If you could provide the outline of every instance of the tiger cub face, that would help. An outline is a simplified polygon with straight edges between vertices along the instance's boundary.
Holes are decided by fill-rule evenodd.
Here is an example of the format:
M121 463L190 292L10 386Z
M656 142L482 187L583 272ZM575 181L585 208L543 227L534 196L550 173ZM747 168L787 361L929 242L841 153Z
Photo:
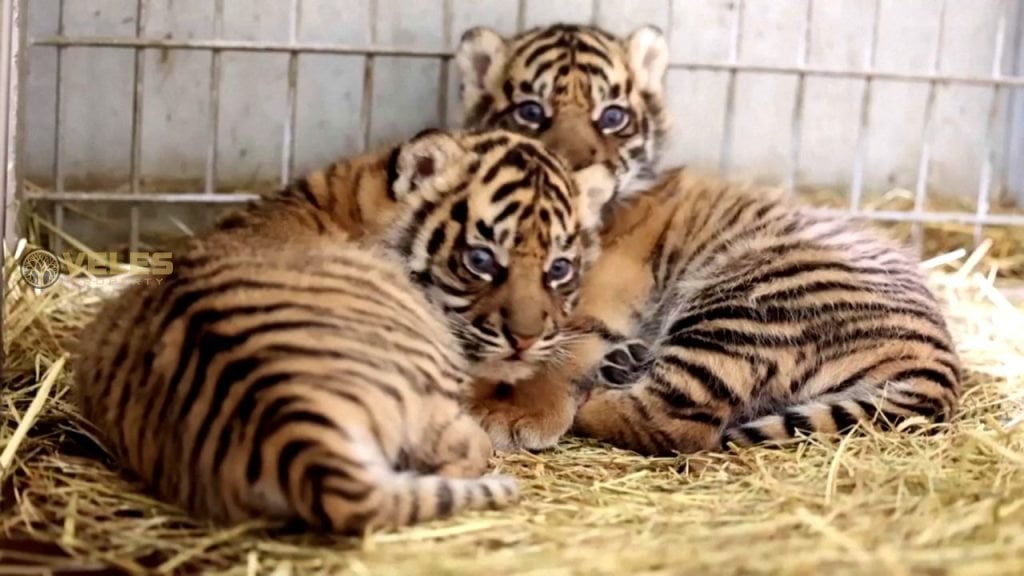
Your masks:
M472 28L464 34L455 57L461 73L461 90L466 126L503 128L534 136L563 157L574 170L601 163L616 174L619 198L626 196L639 177L651 178L669 124L664 108L664 78L668 63L668 47L662 33L652 26L642 27L623 39L589 26L558 25L532 30L509 39L488 28Z
M572 334L568 321L579 299L581 279L597 254L599 213L614 191L614 176L600 165L572 174L560 159L536 141L509 131L451 134L428 132L395 150L389 163L389 194L412 204L392 227L388 244L398 251L414 279L442 306L476 376L513 381L528 377L542 363L551 359Z

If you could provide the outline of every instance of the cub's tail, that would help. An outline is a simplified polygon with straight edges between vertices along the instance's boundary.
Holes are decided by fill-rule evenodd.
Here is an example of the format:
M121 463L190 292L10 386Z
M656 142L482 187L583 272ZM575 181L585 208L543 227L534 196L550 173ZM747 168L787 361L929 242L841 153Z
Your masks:
M345 491L319 490L320 501L314 501L303 516L314 524L335 532L358 532L368 528L391 529L450 516L464 511L483 509L500 509L511 505L518 500L518 488L513 478L501 476L485 476L477 478L452 478L433 475L424 476L404 472L394 474L391 478L368 488L369 493L355 494Z
M906 373L898 380L886 383L860 382L840 392L828 393L808 401L789 406L776 413L759 417L725 429L720 440L724 450L731 446L747 446L770 443L781 443L815 433L846 434L858 427L874 425L884 429L896 426L914 417L923 418L926 422L941 423L949 421L959 404L955 385L941 372L923 369Z

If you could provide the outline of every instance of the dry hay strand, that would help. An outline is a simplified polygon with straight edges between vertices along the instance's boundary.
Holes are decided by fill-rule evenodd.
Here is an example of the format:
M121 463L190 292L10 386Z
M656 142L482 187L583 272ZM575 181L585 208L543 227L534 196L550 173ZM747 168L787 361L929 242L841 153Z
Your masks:
M0 452L11 455L0 478L0 573L30 573L30 565L56 572L282 574L607 574L752 573L1019 574L1024 572L1024 341L1019 335L1024 315L1001 281L977 268L982 256L960 252L930 262L933 285L946 304L968 374L961 416L936 434L895 435L868 431L840 440L817 438L787 449L752 448L733 455L715 454L650 459L578 439L567 439L556 448L538 454L518 453L496 457L494 467L520 479L524 495L521 505L505 511L475 512L390 533L368 534L361 538L284 534L259 523L230 527L212 527L148 497L136 482L119 473L70 402L72 374L61 362L77 329L94 313L98 290L83 289L89 280L65 281L46 291L25 290L15 266L7 266L5 316L10 328L0 404Z

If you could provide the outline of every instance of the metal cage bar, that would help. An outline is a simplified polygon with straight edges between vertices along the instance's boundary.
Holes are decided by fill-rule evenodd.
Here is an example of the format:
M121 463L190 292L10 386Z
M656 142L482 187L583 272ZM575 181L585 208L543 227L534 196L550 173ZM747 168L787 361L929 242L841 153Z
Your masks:
M138 244L138 205L158 203L195 204L219 204L251 201L259 196L251 192L217 193L222 70L222 57L225 52L281 53L288 55L288 86L282 142L281 181L283 185L294 177L299 60L303 53L365 56L361 132L365 148L372 144L375 59L381 57L440 59L437 106L438 117L447 124L448 83L450 78L453 1L443 0L442 49L418 49L378 45L378 0L369 0L369 44L365 46L300 41L301 0L291 0L288 41L284 42L228 40L223 38L224 0L214 0L214 37L210 39L163 39L146 37L142 26L146 0L138 0L136 36L67 36L63 26L62 0L57 34L30 40L32 46L53 46L57 53L57 102L54 145L54 191L21 191L21 199L54 202L56 218L62 218L63 202L101 202L128 203L132 208L132 248ZM848 210L828 211L866 219L915 223L916 237L919 241L923 223L956 222L974 226L977 238L985 226L1024 225L1024 214L990 214L989 199L997 163L996 131L1001 90L1019 92L1024 85L1024 68L1020 62L1012 74L1001 73L1010 9L1005 9L996 38L996 54L990 75L943 73L941 67L945 6L944 0L930 71L893 72L876 69L876 56L881 16L880 0L874 0L871 35L865 41L864 64L859 70L813 65L809 62L814 0L807 0L802 38L794 65L752 64L741 62L745 7L742 0L735 3L728 61L678 60L668 66L673 69L715 71L726 75L726 93L720 163L722 171L728 174L732 163L737 81L739 74L757 73L796 77L797 86L793 106L791 150L786 183L791 186L798 184L806 81L808 77L863 80L860 115ZM67 97L60 63L65 50L70 47L99 47L132 50L135 56L132 139L131 186L127 193L65 189L63 98ZM141 157L144 56L147 50L189 50L210 52L208 153L202 194L188 189L179 193L148 194L142 192ZM913 211L862 211L866 151L871 129L870 110L874 82L887 81L927 84L929 92ZM973 213L931 212L925 210L936 89L949 85L987 87L993 92L982 171L978 184L978 207ZM517 0L516 28L525 28L527 13L526 0ZM592 18L600 17L600 0L592 0ZM1024 22L1024 10L1017 1L1017 28ZM670 24L667 33L673 34L669 1Z
M333 52L339 54L361 54L365 56L361 115L362 123L363 149L369 149L371 142L372 120L373 107L372 103L374 87L375 67L375 54L368 51L353 51L351 52ZM377 43L377 36L378 0L369 0L369 36L371 44Z
M136 48L134 52L134 71L133 78L131 144L130 177L130 193L137 195L142 194L141 183L142 124L143 120L145 60L144 50ZM129 249L132 253L137 251L140 243L140 213L137 205L133 205L130 210ZM141 37L144 32L144 20L147 0L136 0L136 13L135 32L137 37Z
M349 55L374 57L379 56L450 59L454 56L453 51L410 48L400 48L374 45L360 46L341 44L299 42L294 44L266 41L138 38L92 36L72 37L57 35L31 39L31 46L133 48L149 49L236 52L294 53ZM955 84L981 86L1024 87L1024 75L993 77L989 75L957 74L934 72L919 73L890 71L868 68L860 70L808 65L776 65L704 60L681 60L668 64L669 69L754 73L833 78L882 80L943 85ZM371 6L377 3L371 0Z
M447 113L448 103L448 91L450 67L451 61L442 58L439 63L439 72L437 98L437 113L439 126L443 127L447 127L448 123ZM453 9L452 0L444 0L442 7L442 46L447 47L451 46L452 40Z
M795 189L797 184L802 141L802 125L806 84L806 74L798 74L795 91L791 122L790 162L785 185L787 189ZM802 31L797 53L797 67L806 67L810 59L811 34L812 23L814 12L814 0L805 0L806 4Z
M205 194L212 195L216 192L216 183L218 156L219 138L220 88L222 73L222 50L216 49L211 52L211 62L209 84L209 121L207 157L204 185ZM224 0L215 0L214 7L213 34L217 37L221 37L223 33Z
M870 131L870 111L873 81L874 77L866 77L863 81L860 103L859 116L853 172L850 190L849 211L857 214L861 208L867 147ZM865 44L864 65L864 70L870 70L875 67L881 12L881 0L875 0L873 4L872 21L872 30Z
M976 213L979 218L983 218L988 214L990 207L990 197L992 185L992 175L995 164L995 148L993 140L996 132L1000 99L1003 89L1000 85L992 88L982 155L982 167L979 176L979 182L976 203ZM1008 0L1004 0L997 25L994 51L991 72L994 79L1002 76L1007 30L1011 4ZM976 223L973 233L973 240L976 246L982 242L984 231L982 225Z
M4 241L13 240L16 232L18 201L16 192L21 188L22 175L19 151L22 138L23 117L22 92L24 84L24 61L26 56L27 0L3 0L0 17L0 84L0 145L3 153L3 177L0 183L0 230Z
M66 51L66 46L57 46L55 58L56 76L56 85L53 165L52 169L55 192L59 194L64 192L64 168L63 153L65 141L64 112L64 85L63 62ZM64 229L64 206L59 202L55 202L53 206L54 225L59 229ZM58 0L58 34L64 34L64 24L65 4L64 0ZM53 248L58 252L62 251L63 241L59 236L53 239Z
M730 54L728 64L733 67L727 70L728 74L726 88L726 98L724 112L722 139L720 147L720 170L722 174L728 175L732 167L732 147L733 135L735 128L734 123L736 100L736 91L737 77L739 70L739 63L743 25L744 0L737 0L734 7L735 13L731 31Z
M919 165L918 174L915 186L913 212L920 215L924 210L927 193L927 188L930 170L931 155L935 118L935 105L937 97L937 83L929 82L924 114L925 121L923 126L921 139L922 143L919 159ZM947 0L941 0L939 11L939 22L932 53L931 68L933 75L937 75L941 69L943 53L943 43L945 28L947 8ZM924 231L922 222L915 222L912 228L912 240L919 253L923 250L923 237Z
M288 79L284 130L283 131L281 176L280 181L282 187L287 186L293 177L295 152L295 132L297 120L297 92L299 68L299 52L290 52L288 60ZM301 16L301 0L291 0L289 12L289 43L293 44L298 42L298 35Z
M1007 131L1005 144L1006 164L1006 185L1008 194L1019 202L1024 204L1024 162L1015 162L1008 159L1024 158L1024 90L1012 90L1008 99L1009 109L1007 114L1009 126ZM1011 68L1016 76L1024 76L1024 2L1016 2L1015 7L1015 38Z

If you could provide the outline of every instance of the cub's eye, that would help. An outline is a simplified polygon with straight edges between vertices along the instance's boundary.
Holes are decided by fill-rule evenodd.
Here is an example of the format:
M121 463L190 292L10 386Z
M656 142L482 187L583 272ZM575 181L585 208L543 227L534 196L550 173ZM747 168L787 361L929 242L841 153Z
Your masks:
M482 247L473 247L465 253L463 258L465 266L473 273L487 279L491 279L496 275L499 270L499 266L494 255L489 249Z
M547 273L549 282L556 283L567 281L572 275L574 271L574 267L572 262L565 258L559 258L552 262Z
M629 123L629 113L623 108L615 104L604 109L598 119L597 124L598 128L604 132L616 132L624 128Z
M528 126L535 127L545 120L546 116L543 108L539 103L532 101L527 101L519 104L514 111L514 117L517 122Z

